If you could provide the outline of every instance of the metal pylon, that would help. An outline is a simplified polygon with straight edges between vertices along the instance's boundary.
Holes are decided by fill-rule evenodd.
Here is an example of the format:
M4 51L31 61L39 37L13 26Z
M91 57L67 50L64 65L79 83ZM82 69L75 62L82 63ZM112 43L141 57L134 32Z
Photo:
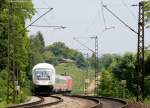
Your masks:
M87 61L86 65L86 69L85 82L85 92L84 90L86 96L87 94L88 96L88 86L90 81L89 78L89 62ZM88 53L87 53L85 54L88 61L89 55Z
M144 99L144 2L140 2L139 5L139 16L138 31L138 45L137 60L138 65L137 68L137 73L138 71L137 76L137 101L143 101Z
M96 39L95 40L95 89L94 94L97 95L99 94L99 82L100 84L99 75L99 68L98 55L98 37L96 36L92 38Z

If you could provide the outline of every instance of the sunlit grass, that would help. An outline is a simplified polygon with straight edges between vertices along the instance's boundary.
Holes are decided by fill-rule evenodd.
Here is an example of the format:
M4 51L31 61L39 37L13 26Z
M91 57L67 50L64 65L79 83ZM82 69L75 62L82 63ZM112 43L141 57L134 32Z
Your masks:
M1 103L0 101L0 106L1 108L7 105L6 101L2 101Z

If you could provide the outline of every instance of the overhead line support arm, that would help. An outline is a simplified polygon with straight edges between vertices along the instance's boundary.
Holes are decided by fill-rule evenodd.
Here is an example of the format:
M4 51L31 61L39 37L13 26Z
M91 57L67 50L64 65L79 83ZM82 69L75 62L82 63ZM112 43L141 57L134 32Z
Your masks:
M95 54L95 51L94 51L79 41L78 39L74 38L74 40L76 40L79 44L83 46Z
M42 15L35 20L27 26L24 28L27 29L29 27L41 18L52 10L54 9L52 8L51 8Z
M115 17L123 24L127 27L132 31L137 34L139 33L136 31L127 24L122 20L113 12L109 9L108 9L106 5L103 5L103 7Z

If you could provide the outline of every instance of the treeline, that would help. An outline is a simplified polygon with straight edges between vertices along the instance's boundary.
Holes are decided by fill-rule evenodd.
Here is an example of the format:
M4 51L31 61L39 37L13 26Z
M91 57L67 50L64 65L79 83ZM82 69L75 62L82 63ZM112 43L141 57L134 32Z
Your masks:
M56 66L57 65L61 62L58 62L64 59L66 60L70 60L74 63L80 68L84 68L86 65L86 61L84 57L81 52L80 52L76 50L72 49L65 45L65 43L61 42L55 42L51 45L45 46L45 43L42 35L39 31L36 35L32 35L30 38L30 44L29 53L28 58L29 56L29 62L27 68L27 73L30 78L31 74L31 70L34 65L38 63L44 62L52 64Z
M120 97L124 97L128 98L129 97L136 96L137 92L136 90L137 88L137 79L136 77L138 73L137 72L137 65L136 58L137 58L136 54L130 53L130 52L123 55L111 54L107 54L103 55L100 59L100 68L102 73L101 74L101 81L99 94L101 95L108 96ZM145 93L145 97L149 97L150 95L150 52L146 47L145 52L145 74L144 72L145 80L144 84L145 83L144 87Z

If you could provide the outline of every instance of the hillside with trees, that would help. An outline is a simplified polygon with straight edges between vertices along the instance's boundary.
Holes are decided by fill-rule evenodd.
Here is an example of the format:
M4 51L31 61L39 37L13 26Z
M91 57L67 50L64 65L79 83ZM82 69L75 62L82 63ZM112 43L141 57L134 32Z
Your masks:
M56 73L59 74L64 74L72 76L73 80L74 87L73 90L74 93L83 93L84 85L84 81L86 74L87 68L89 68L89 75L91 80L93 80L94 74L93 68L89 67L87 67L87 61L81 52L80 52L76 50L72 49L65 45L65 43L61 42L54 42L53 44L46 46L45 45L43 37L41 33L39 31L36 35L32 35L30 38L30 44L29 57L29 61L27 69L27 75L28 79L31 79L32 68L35 64L43 62L49 63L54 65L56 69ZM64 61L65 59L66 61L66 62Z
M126 93L125 96L126 98L135 97L137 92L136 89L137 85L137 81L136 77L137 73L136 62L136 54L130 53L130 52L123 55L109 54L104 55L99 59L101 70L101 82L99 94L102 95L107 96L111 96L123 98L124 96L123 97L124 88ZM148 46L145 50L145 89L144 87L145 93L145 97L148 98L149 98L150 94L149 89L150 83L150 52L147 50ZM122 80L126 80L125 89L124 86L122 83Z

